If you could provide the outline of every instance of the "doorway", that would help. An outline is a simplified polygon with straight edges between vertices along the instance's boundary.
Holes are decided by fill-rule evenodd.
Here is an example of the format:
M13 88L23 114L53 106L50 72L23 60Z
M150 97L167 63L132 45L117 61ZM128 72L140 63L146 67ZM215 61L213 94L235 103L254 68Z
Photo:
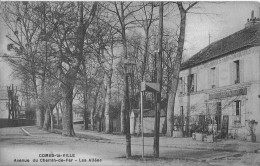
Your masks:
M221 129L221 117L222 115L221 102L217 102L217 105L216 110L217 108L215 118L217 126L217 131L220 131Z

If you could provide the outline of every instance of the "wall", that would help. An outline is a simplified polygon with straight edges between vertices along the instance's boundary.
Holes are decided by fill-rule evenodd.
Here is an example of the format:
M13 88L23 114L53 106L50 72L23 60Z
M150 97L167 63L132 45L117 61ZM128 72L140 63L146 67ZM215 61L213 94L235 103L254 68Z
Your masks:
M144 133L154 133L154 124L155 118L153 117L144 117L143 121L144 125L143 123L144 127ZM165 117L161 117L160 120L160 133L162 133L162 129L165 121Z
M9 119L11 120L5 119L0 119L0 128L8 127L12 127L27 126L31 126L35 125L35 120L29 120L25 119L13 120Z
M144 117L143 120L144 129L144 133L154 133L154 125L155 117ZM130 133L133 134L138 133L138 126L139 128L138 119L136 117L135 119L133 114L131 114L130 121ZM165 117L161 117L160 120L160 133L162 133L162 130L164 126L165 121Z

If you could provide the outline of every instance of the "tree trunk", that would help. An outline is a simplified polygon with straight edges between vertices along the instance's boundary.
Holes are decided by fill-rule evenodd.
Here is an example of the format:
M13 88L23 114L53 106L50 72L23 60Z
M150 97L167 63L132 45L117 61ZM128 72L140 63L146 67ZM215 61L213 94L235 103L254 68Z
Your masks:
M43 129L45 130L49 130L51 121L50 118L51 120L50 113L50 109L48 106L45 111L45 115Z
M60 128L61 126L61 130L62 128L62 120L63 108L62 101L61 103L60 101L59 106L61 113L61 119L60 117L61 121L60 120L61 123L60 125L61 125Z
M43 128L44 122L44 112L45 108L42 106L40 106L40 107L36 109L36 117L37 125L39 128Z
M67 136L75 136L75 134L73 128L73 115L72 110L73 94L73 90L71 86L70 89L63 89L63 93L64 97L63 102L63 108L64 108L62 116L62 127L63 127L62 131L62 135Z
M58 106L56 106L57 116L57 127L59 130L59 110Z
M62 123L62 135L67 136L75 136L75 133L73 127L73 112L72 108L73 98L73 91L75 82L77 75L77 70L73 68L72 68L66 73L65 77L64 82L62 85L62 92L63 104Z
M169 95L167 109L167 134L168 136L172 136L173 126L174 108L175 102L175 98L177 90L178 83L178 79L173 78L175 77L179 77L179 70L174 70L173 75L171 89Z
M172 82L169 94L169 96L167 108L167 134L168 136L172 136L173 124L172 120L174 115L174 111L175 99L178 85L180 68L181 66L182 56L184 44L185 36L186 17L186 12L183 7L182 4L182 2L178 2L177 5L178 5L181 17L180 28L180 32L178 40L178 44L177 51L176 60L174 65L174 69L172 78Z
M91 130L94 130L95 128L95 119L96 115L95 117L96 113L97 105L98 96L100 88L100 84L99 84L96 90L96 92L94 98L93 109L92 107L90 116L91 122Z
M121 119L120 123L121 121L121 133L124 134L125 134L125 121L126 123L125 114L125 101L124 103L125 99L125 94L123 94L123 98L121 102L121 116L120 121ZM125 88L125 85L124 86Z
M87 107L87 93L85 88L84 90L84 129L87 130L88 130L88 122Z
M54 109L50 110L50 123L51 131L53 131L54 127L54 121L53 114L53 110Z
M95 115L95 111L96 109L94 107L97 107L95 106L94 105L92 109L91 110L90 118L91 122L91 130L94 130L95 128L95 119L94 121L95 116L93 115Z
M99 132L103 131L103 120L104 116L105 104L105 98L107 90L106 86L105 85L103 89L102 89L104 97L103 95L102 98L100 102L101 102L99 107L98 114L98 123L99 121L98 126L99 124L98 129Z
M104 113L105 119L105 131L106 133L110 133L111 132L110 128L111 130L110 125L110 117L109 113L110 109L109 111L110 104L111 88L111 78L109 75L107 78L106 88L107 86L107 91L105 99L105 115Z

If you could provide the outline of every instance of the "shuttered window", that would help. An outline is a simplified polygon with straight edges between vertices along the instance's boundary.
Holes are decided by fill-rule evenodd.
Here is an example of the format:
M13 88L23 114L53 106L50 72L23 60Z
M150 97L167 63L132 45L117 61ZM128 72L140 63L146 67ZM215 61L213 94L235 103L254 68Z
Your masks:
M217 85L217 76L216 67L212 67L214 68L210 68L209 73L209 88L215 88Z
M194 90L196 93L197 89L197 74L194 74Z
M196 92L197 90L197 75L195 74L190 74L188 77L188 88L189 92Z
M241 83L244 82L244 60L239 60L240 64L239 66L240 68L239 67L240 75L240 81Z
M236 61L234 61L235 71L234 72L235 76L234 74L235 78L235 82L233 83L237 84L235 83L240 83L240 61L238 60Z
M230 65L230 76L231 84L237 84L243 82L244 82L244 60L235 60L237 61L233 61Z
M183 94L184 92L183 84L183 80L181 76L179 79L179 86L180 94Z

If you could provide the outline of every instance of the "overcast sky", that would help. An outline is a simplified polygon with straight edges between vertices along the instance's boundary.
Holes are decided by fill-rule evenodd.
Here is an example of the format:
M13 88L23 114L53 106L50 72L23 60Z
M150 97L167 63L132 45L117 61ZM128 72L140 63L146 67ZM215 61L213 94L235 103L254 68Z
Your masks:
M211 37L211 42L216 41L229 35L244 28L247 18L250 18L252 9L253 11L254 9L255 17L259 18L260 13L259 8L260 7L259 2L235 2L215 3L199 2L200 12L205 14L192 13L188 14L187 21L186 37L185 50L186 48L185 55L189 57L193 55L200 50L209 44L209 32ZM10 75L12 69L0 59L0 83L7 85L12 82ZM6 50L6 46L8 42L5 37L6 33L4 26L2 21L0 21L0 54L2 55Z

